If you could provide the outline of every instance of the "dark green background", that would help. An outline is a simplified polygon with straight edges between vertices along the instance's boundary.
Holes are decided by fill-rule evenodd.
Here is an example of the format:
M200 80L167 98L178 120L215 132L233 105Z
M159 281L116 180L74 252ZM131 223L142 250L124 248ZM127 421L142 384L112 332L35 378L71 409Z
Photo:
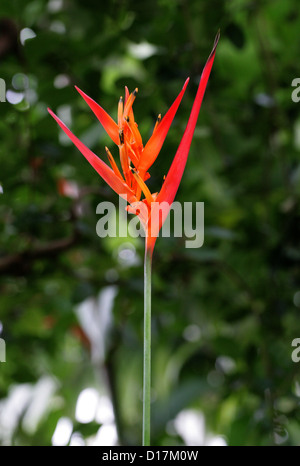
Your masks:
M100 429L96 422L85 425L75 421L76 400L83 389L92 386L113 396L121 444L140 444L143 325L143 241L128 239L100 239L96 234L96 205L104 199L117 204L118 199L74 147L59 139L58 127L45 110L49 106L56 112L64 105L70 110L72 130L103 158L106 143L116 153L115 148L73 85L77 84L116 118L117 102L125 87L140 89L134 109L145 142L149 136L158 113L165 113L188 76L192 78L162 150L151 171L150 190L159 190L183 133L194 98L199 77L219 28L221 37L186 168L176 201L205 201L205 243L201 249L186 249L182 238L159 238L155 247L153 270L153 445L183 445L184 440L173 432L172 421L182 409L204 412L207 432L224 437L228 445L300 445L299 375L300 365L291 361L292 340L300 336L299 315L300 299L299 284L300 105L291 100L291 81L299 76L300 24L299 5L296 0L279 1L159 0L129 1L64 0L60 3L43 0L13 0L0 3L0 74L10 91L21 92L27 87L24 100L18 104L0 102L0 182L4 191L0 198L1 245L0 268L0 314L7 351L6 363L0 363L0 412L18 384L34 384L48 376L57 387L34 431L29 432L21 422L27 406L20 413L10 436L0 424L0 441L20 445L49 445L58 419L67 416L74 422L74 430L87 439ZM91 360L91 346L74 312L76 305L113 284L116 288L112 326L105 336L105 357L95 365ZM59 194L58 183L61 178L78 183L80 201ZM135 249L138 264L122 263L121 249L129 240ZM143 59L136 56L136 44L151 43L153 54ZM30 27L37 36L21 44L19 31ZM66 75L68 85L57 88L57 75Z

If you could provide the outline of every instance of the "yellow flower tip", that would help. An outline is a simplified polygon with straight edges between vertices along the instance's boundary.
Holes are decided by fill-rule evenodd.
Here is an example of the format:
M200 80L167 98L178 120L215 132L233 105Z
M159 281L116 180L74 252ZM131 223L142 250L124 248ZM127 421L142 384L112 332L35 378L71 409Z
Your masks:
M153 198L151 193L149 189L143 180L138 173L138 172L134 167L130 167L131 171L132 171L133 175L142 191L144 193L146 200L149 206L153 201Z
M153 131L153 133L155 132L158 126L161 121L162 117L161 114L159 114L156 121Z
M119 132L119 135L120 145L123 145L124 143L124 132L122 128Z
M112 155L107 146L105 146L105 148L107 155L108 159L115 174L123 181L125 181L124 180L121 173L118 168L116 163Z
M133 95L136 96L138 92L138 88L135 88L134 92L133 90Z
M123 108L123 99L121 95L119 100L118 107L118 125L120 129L122 128L122 124Z

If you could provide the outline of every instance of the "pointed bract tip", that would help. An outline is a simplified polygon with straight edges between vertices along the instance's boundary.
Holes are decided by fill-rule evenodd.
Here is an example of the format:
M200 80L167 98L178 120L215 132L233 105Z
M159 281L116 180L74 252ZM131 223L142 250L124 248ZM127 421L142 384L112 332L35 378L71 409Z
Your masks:
M216 50L220 37L220 29L219 29L215 38L213 48L207 60L206 64L208 64L213 57L214 57Z
M211 52L214 52L218 44L220 37L220 28L219 28L216 35L214 42L213 51Z
M134 92L133 90L133 95L136 96L138 92L138 88L135 88Z
M57 117L53 111L48 107L47 109L50 115L56 120L57 120Z
M190 78L191 77L188 77L185 82L182 89L185 89L189 82Z
M74 86L77 91L82 97L86 96L86 94L76 85L74 85Z

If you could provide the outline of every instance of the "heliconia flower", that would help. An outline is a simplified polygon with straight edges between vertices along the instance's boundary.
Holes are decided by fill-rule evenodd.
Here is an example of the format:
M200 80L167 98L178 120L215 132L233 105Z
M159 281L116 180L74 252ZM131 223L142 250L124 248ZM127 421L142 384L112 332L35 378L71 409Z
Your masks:
M135 121L132 107L138 92L137 87L131 94L125 87L125 100L121 96L118 105L118 121L116 122L109 116L103 108L76 86L76 89L84 99L96 116L114 143L118 146L120 159L120 169L110 151L106 146L106 152L111 168L82 143L56 115L49 108L48 111L67 135L98 173L117 194L129 202L128 211L137 215L144 227L146 234L146 248L152 254L155 242L159 232L168 214L178 189L185 167L200 108L212 67L220 35L218 31L212 51L204 67L190 116L183 136L168 173L159 192L151 193L146 183L150 175L148 171L158 156L186 89L189 79L185 81L183 88L168 111L163 118L159 115L152 134L145 146ZM144 198L140 200L143 193Z

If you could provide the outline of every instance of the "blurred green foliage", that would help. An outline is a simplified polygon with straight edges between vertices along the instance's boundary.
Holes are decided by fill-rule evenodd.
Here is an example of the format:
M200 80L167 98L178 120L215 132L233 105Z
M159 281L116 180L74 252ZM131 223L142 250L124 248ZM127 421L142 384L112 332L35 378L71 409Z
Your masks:
M221 38L177 201L205 201L205 242L201 249L185 249L183 238L160 238L155 247L153 271L153 404L152 445L184 445L172 422L183 409L203 412L207 431L223 437L228 445L300 445L299 366L291 360L292 340L300 336L299 316L300 298L299 284L300 106L291 100L292 79L299 77L299 9L297 0L232 0L228 2L196 0L97 1L93 0L14 0L0 3L0 76L7 83L7 102L0 102L0 182L4 193L0 195L1 245L0 268L0 305L1 337L6 341L6 363L0 363L0 416L17 386L34 387L40 380L52 380L54 388L41 409L35 426L27 429L25 420L29 404L15 405L16 424L0 426L0 437L2 444L29 445L49 445L58 420L65 416L73 421L73 430L86 439L98 431L100 422L80 423L75 418L76 401L83 388L92 387L112 397L120 441L124 445L141 443L141 405L143 325L143 243L141 239L117 238L100 239L96 234L96 205L104 199L118 203L117 195L110 190L80 154L62 136L46 109L50 106L94 152L104 158L104 145L116 150L73 85L77 84L116 118L118 100L126 84L130 90L140 87L134 113L145 141L151 133L157 114L166 112L188 75L191 81L148 183L152 191L159 190L183 133L194 98L200 73L210 52L216 32L221 28ZM101 351L92 357L94 344L84 330L75 307L113 286L112 322L99 330ZM62 195L62 183L68 183L80 191L77 199Z

